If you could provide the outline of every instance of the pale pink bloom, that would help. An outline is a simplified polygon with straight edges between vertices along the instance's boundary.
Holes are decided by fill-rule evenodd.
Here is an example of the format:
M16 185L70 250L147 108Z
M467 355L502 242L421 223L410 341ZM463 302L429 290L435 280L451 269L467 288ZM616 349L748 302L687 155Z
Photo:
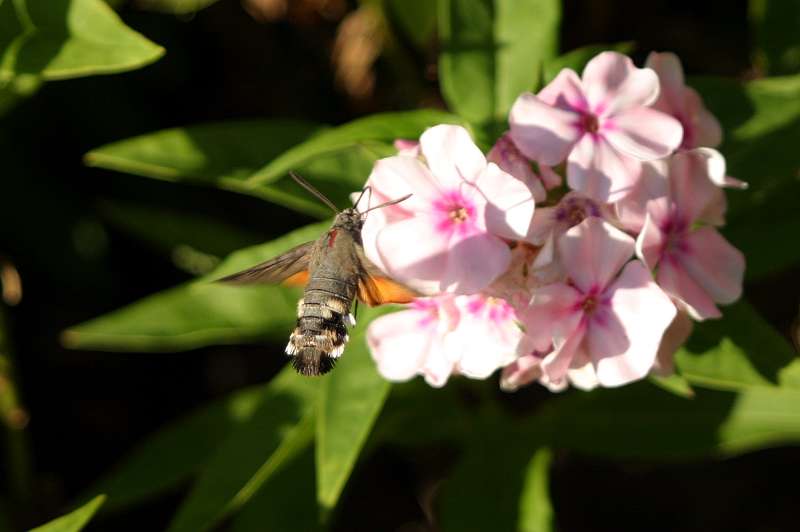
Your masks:
M539 249L525 242L521 241L514 244L511 250L511 261L506 271L489 286L484 292L488 295L505 299L517 310L527 308L534 289L544 283L533 270L533 263L539 253Z
M652 373L659 376L668 376L674 373L674 357L676 352L683 346L690 336L693 329L693 323L690 316L687 313L679 311L665 333L658 351L655 364L652 369Z
M546 352L552 345L553 351L542 360L543 377L551 384L561 385L572 369L576 371L569 379L575 384L588 388L596 383L603 386L618 386L644 377L652 367L664 332L677 311L669 298L652 280L650 273L639 260L628 262L634 251L634 239L598 217L589 217L565 233L558 241L558 250L568 281L542 287L535 292L530 308L521 316L527 335L537 351Z
M521 356L502 369L500 381L500 389L507 392L513 392L520 388L540 379L543 375L541 365L542 357L536 352Z
M518 357L520 346L523 336L514 308L507 302L502 299L479 294L469 296L458 296L455 301L461 312L461 318L457 327L447 338L447 353L452 356L456 372L472 378L485 379L498 369L510 363Z
M401 139L396 139L393 144L397 150L399 155L405 155L413 157L418 157L420 153L419 142L415 140Z
M702 222L716 224L721 222L724 206L720 206L721 191L709 176L710 172L720 172L714 167L719 161L706 157L707 151L693 150L675 154L669 161L668 175L669 195L647 201L647 214L636 244L637 254L650 269L657 269L656 278L659 285L668 293L696 320L721 317L721 313L715 305L732 303L741 296L745 260L743 254L729 243L713 226L697 224Z
M693 89L685 85L683 69L680 60L675 54L667 52L663 53L652 52L647 58L646 67L653 69L657 74L660 81L661 90L658 98L653 107L678 119L683 127L683 139L680 147L684 149L690 149L703 146L710 147L717 147L722 142L722 130L718 121L705 107L699 94Z
M367 332L367 342L380 374L387 379L393 381L406 381L419 374L432 386L443 386L453 371L457 354L448 354L445 340L448 334L457 326L460 314L452 296L444 296L439 298L417 299L405 310L378 317L370 323Z
M488 161L493 162L499 166L502 170L526 183L531 188L534 199L537 203L546 200L546 191L561 185L561 177L548 166L539 165L539 175L534 170L530 161L518 149L511 138L509 133L504 133L493 146L487 156Z
M443 296L416 300L405 310L379 317L371 322L367 332L367 341L381 376L393 381L406 381L419 373L433 386L444 386L450 375L461 374L471 378L485 379L495 371L516 359L523 334L517 323L515 309L501 299L478 294L471 296Z
M573 70L565 69L537 95L525 92L515 101L509 116L511 135L521 152L541 164L553 166L567 158L567 180L570 187L602 203L616 201L624 197L637 182L641 172L641 162L666 157L681 144L682 127L675 118L649 107L658 97L659 83L654 70L636 68L628 57L615 52L602 52L588 63L580 79Z
M465 129L459 126L440 125L428 129L420 138L421 158L398 156L377 160L368 181L376 195L382 198L396 198L411 193L411 197L399 204L385 209L382 216L368 216L362 235L367 256L394 278L426 294L447 293L475 293L486 287L504 272L510 261L510 252L504 239L521 239L527 234L534 211L534 202L529 187L492 163L488 163Z
M554 207L541 207L536 210L527 240L540 248L535 261L532 266L540 280L556 280L561 270L557 255L556 243L561 236L572 227L579 224L587 217L598 217L611 221L611 214L608 208L576 192L568 192Z
M642 177L629 195L614 204L616 216L622 226L627 230L638 234L642 229L646 215L647 201L669 195L671 186L685 189L687 194L695 196L697 202L704 204L702 212L698 214L697 220L715 226L724 226L727 203L723 188L746 189L748 185L744 182L726 175L726 165L724 157L717 151L711 148L698 148L684 152L677 165L682 166L679 172L677 166L670 169L668 159L644 163ZM683 183L687 178L691 178L691 183ZM670 181L680 180L674 184Z

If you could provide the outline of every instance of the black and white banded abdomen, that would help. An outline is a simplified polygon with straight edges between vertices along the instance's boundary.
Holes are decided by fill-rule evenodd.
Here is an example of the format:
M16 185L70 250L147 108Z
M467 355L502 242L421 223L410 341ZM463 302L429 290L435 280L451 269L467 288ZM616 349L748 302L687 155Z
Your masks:
M312 376L325 374L331 370L342 353L349 338L347 328L355 325L354 316L349 312L353 301L352 290L346 290L349 286L340 287L334 285L345 285L343 281L323 280L328 283L315 283L335 286L314 287L311 282L307 287L303 298L298 301L298 315L297 324L289 339L285 352L292 357L292 365L301 375ZM336 288L344 288L342 296L336 293Z

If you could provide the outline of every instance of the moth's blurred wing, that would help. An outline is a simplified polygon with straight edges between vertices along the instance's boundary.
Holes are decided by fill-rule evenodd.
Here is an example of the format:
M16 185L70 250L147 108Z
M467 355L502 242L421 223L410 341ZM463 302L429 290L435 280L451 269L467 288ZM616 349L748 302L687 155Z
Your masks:
M308 268L314 241L299 245L280 255L270 260L243 271L222 278L217 281L232 284L277 284L283 282L289 285L304 285L308 278Z
M360 301L370 306L374 306L391 303L400 304L410 303L415 298L421 295L415 291L390 278L365 256L363 250L360 246L356 251L361 264L361 273L357 289L357 295Z

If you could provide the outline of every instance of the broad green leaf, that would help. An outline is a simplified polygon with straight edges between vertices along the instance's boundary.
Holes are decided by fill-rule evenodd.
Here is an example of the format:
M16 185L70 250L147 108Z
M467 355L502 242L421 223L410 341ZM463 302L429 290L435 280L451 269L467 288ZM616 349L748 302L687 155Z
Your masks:
M674 373L672 375L662 376L650 375L648 378L649 381L663 389L680 397L689 398L694 397L694 392L688 381L684 376Z
M800 72L800 42L797 37L800 32L800 3L795 1L779 0L750 0L750 17L754 32L755 42L754 61L760 70L770 75L794 74Z
M730 191L727 195L729 203L728 222L725 233L732 243L744 252L748 261L746 274L750 280L781 271L800 261L800 247L786 244L786 235L793 234L800 228L800 216L794 200L800 193L800 151L795 149L795 139L800 137L800 75L797 76L762 79L743 84L730 80L715 78L703 78L690 81L701 93L707 106L719 119L727 135L721 150L727 159L729 174L749 182L751 187L746 191Z
M287 366L280 374L271 381L260 405L250 418L225 439L205 466L195 485L178 510L168 529L169 532L200 532L211 529L217 523L249 501L252 497L269 478L306 449L313 439L313 425L319 381L296 375L292 368Z
M5 114L23 100L33 95L41 85L41 81L38 77L33 75L24 74L17 76L5 83L0 83L0 116Z
M218 264L219 258L244 247L256 244L259 240L257 236L239 228L231 226L222 221L210 219L206 216L163 208L130 203L105 201L100 203L99 209L103 216L119 227L171 257L176 266L192 274L206 273Z
M0 79L7 79L20 74L32 74L48 80L121 72L142 67L160 58L164 50L136 32L125 26L113 10L102 0L13 0L0 4L0 27L3 31L4 39L0 38Z
M538 0L526 2L515 2L511 0L440 0L439 5L439 35L442 49L439 60L439 75L443 95L450 108L471 123L488 128L491 136L501 133L506 127L507 113L517 96L527 90L534 90L539 83L543 61L553 56L557 49L560 2L552 0Z
M310 445L305 451L273 475L237 514L232 522L231 528L232 532L296 531L313 532L322 530L315 501L315 468L313 447Z
M440 517L442 530L457 532L496 530L537 530L541 532L549 531L552 511L549 504L547 486L547 470L549 466L549 451L540 447L541 443L529 433L522 433L515 428L517 421L496 412L485 418L476 420L462 456L443 487L440 501L441 513Z
M547 84L555 78L562 69L567 68L574 70L580 76L586 64L595 56L604 51L616 51L624 54L628 54L634 49L634 43L630 41L612 44L601 44L589 45L578 48L557 57L545 61L543 71L543 85Z
M238 251L225 260L215 271L200 279L150 296L123 308L71 328L63 333L62 342L69 348L110 350L115 351L173 351L190 349L206 345L243 342L264 338L283 339L291 330L296 319L296 303L301 291L280 286L233 286L214 283L214 280L265 261L303 242L316 239L330 224L323 223L305 227L268 243Z
M437 0L385 0L386 8L389 16L417 48L424 49L430 44L436 29Z
M104 478L90 489L90 493L107 493L108 499L103 511L114 511L139 503L154 496L177 487L201 470L220 444L231 432L251 418L253 414L268 394L268 388L260 386L245 389L209 404L158 431L143 442Z
M459 124L459 119L448 113L431 109L375 114L322 132L287 150L259 170L246 181L249 186L270 184L286 176L289 171L296 170L316 158L345 150L355 149L372 156L373 160L391 154L386 152L386 144L398 139L416 139L427 128L440 123ZM361 185L366 179L367 175L358 176Z
M269 185L253 185L246 179L268 162L296 144L305 140L322 130L321 126L306 122L282 120L251 120L213 123L164 130L112 143L90 151L84 159L88 165L167 181L196 183L254 196L319 216L329 216L331 212L289 178ZM311 176L301 167L292 168L315 182L324 193L331 195L334 200L346 199L346 193L360 187L367 175L355 175L360 181L351 183L345 192L337 182L335 190L325 186L329 173L337 181L351 169L328 157L326 168L317 168Z
M522 492L519 501L519 522L518 531L523 532L548 532L553 530L554 514L549 493L549 470L552 459L552 452L546 448L541 448L535 452L526 469Z
M353 334L347 349L334 371L321 383L316 432L317 500L321 507L323 519L334 508L376 420L390 389L390 384L378 374L367 347L365 338L366 324L384 309L366 309L359 317L360 324Z
M724 316L722 320L707 321L696 325L695 330L690 340L676 355L676 364L682 376L695 385L719 389L736 390L754 387L771 387L778 386L800 390L800 359L786 340L752 308L744 301L724 309Z
M70 513L56 519L48 523L31 530L30 532L78 532L86 526L103 503L105 499L105 495L99 495L86 504Z
M545 404L540 414L530 419L520 431L543 438L552 446L571 449L589 454L622 458L675 460L707 456L730 455L761 448L800 443L800 390L776 387L753 387L739 393L698 389L693 399L681 398L643 382L616 389L601 389L586 393L577 392Z
M180 15L190 14L203 9L218 1L219 0L140 0L136 6L143 9L173 14Z

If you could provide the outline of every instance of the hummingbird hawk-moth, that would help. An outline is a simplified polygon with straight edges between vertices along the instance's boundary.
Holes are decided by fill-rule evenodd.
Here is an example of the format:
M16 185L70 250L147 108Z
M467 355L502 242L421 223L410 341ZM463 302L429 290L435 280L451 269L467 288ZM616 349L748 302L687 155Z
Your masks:
M302 178L292 173L296 181L337 213L330 229L316 240L299 245L272 259L248 269L221 279L221 282L241 284L264 283L282 283L292 285L305 285L303 297L298 301L296 326L291 334L285 351L292 359L292 365L298 373L308 376L322 375L330 371L342 353L349 338L347 327L356 325L351 309L355 298L370 306L391 303L408 303L417 295L414 291L390 279L365 256L360 233L368 211L405 201L410 195L358 212L357 207L368 187L364 189L352 207L339 212L333 203Z

